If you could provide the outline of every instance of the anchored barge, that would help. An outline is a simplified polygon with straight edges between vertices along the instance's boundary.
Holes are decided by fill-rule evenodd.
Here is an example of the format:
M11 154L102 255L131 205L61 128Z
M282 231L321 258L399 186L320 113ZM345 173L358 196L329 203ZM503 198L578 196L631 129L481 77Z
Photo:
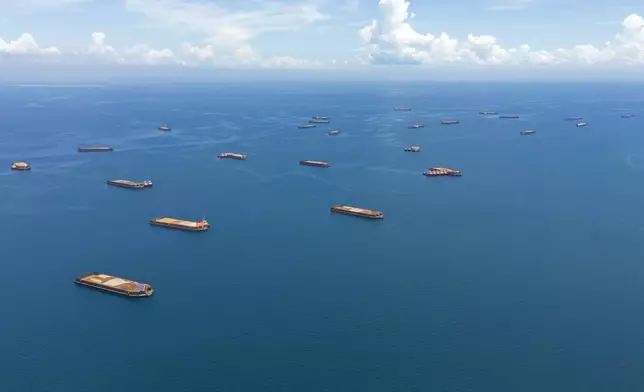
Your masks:
M230 158L238 160L245 160L247 157L247 155L243 154L234 153L228 152L223 152L218 155L218 158Z
M156 218L149 221L149 224L159 226L176 229L191 231L204 231L208 230L210 226L208 222L204 219L197 221L190 221L177 219L173 218L164 217L162 218Z
M340 134L340 131L338 130L333 130L329 132L329 135L336 135Z
M484 111L477 113L480 115L497 115L498 113L499 112L491 111Z
M342 205L338 205L331 208L331 212L361 217L369 219L383 219L384 215L382 212L374 210L354 207Z
M165 125L163 126L158 127L158 130L163 131L171 131L171 128Z
M305 160L301 160L303 161L300 161L300 165L314 166L319 167L329 167L331 166L330 163L322 161Z
M109 152L113 151L113 147L101 146L90 146L86 147L80 147L78 148L78 152Z
M502 115L498 117L501 119L517 119L520 117L517 115Z
M12 171L13 170L22 171L30 170L32 168L31 167L28 163L24 162L13 162L11 166Z
M106 184L125 188L136 189L140 189L145 188L152 187L153 185L152 181L144 181L140 182L118 179L120 180L108 180Z
M636 116L632 114L624 114L620 116L622 117L620 118L632 118Z
M399 108L394 108L395 111L411 111L411 108L407 108L397 107Z
M330 119L329 117L321 116L315 116L311 117L312 119L312 120L329 121Z
M534 134L537 132L534 130L525 130L520 132L521 135L529 135Z
M105 274L94 272L77 277L74 282L81 285L130 297L148 297L152 295L154 291L150 285L120 278Z
M579 127L585 127L589 124L586 122L579 122L581 123L577 123L576 126Z
M326 119L312 119L308 121L310 122L308 123L313 124L326 124L330 123L330 120Z
M459 124L460 122L456 120L444 120L440 122L442 123L440 124L445 125L450 125Z
M404 149L405 152L419 152L420 150L420 146L412 146Z
M424 128L424 125L419 124L416 124L408 126L408 129L415 129Z
M296 126L300 129L304 129L315 128L316 126L317 125L309 124L304 124L302 125L301 125Z
M461 176L461 171L451 169L447 168L437 167L433 167L424 172L423 171L423 175L428 176Z

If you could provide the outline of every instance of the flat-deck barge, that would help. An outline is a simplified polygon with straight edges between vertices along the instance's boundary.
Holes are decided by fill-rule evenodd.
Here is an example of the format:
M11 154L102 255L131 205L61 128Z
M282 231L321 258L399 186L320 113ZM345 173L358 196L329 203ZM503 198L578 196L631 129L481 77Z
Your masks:
M499 113L495 111L482 111L477 114L482 115L496 115Z
M197 221L190 221L177 219L173 218L164 217L160 218L156 218L149 221L149 224L159 226L183 230L192 231L204 231L208 230L210 226L208 222L204 219Z
M423 171L423 175L432 177L433 176L461 176L461 171L440 167L433 167L424 172Z
M525 130L520 132L521 135L529 135L534 134L537 132L534 130Z
M331 119L329 117L321 116L314 116L313 115L312 120L316 120L327 121Z
M330 208L331 212L355 216L370 219L384 219L384 214L380 211L362 208L354 207L343 205L339 205Z
M579 127L584 127L588 125L588 123L586 122L579 122L581 123L577 123L576 126Z
M424 128L424 125L420 124L416 124L408 126L408 129L415 129Z
M457 120L444 120L440 122L442 123L440 124L445 125L451 125L457 124L461 123Z
M402 107L398 107L393 109L396 111L409 111L413 110L410 108Z
M245 160L247 157L247 155L243 154L234 153L230 152L223 152L218 155L218 158L230 158L240 160Z
M77 284L130 297L150 297L154 292L151 286L147 284L120 278L102 273L93 272L77 277L74 282Z
M313 124L302 124L297 126L300 129L307 129L314 128L317 126Z
M80 147L78 148L78 152L109 152L113 151L113 147L103 146L89 146L85 147Z
M13 162L11 166L12 171L13 170L22 171L30 170L32 168L31 167L28 163L24 162Z
M330 120L326 119L312 119L308 121L310 122L308 123L313 124L326 124L330 123Z
M329 167L331 166L330 163L322 161L306 160L302 160L301 162L300 160L300 165L312 166L319 167Z
M108 180L106 184L120 187L134 189L139 189L152 187L153 185L152 181L144 181L140 182L127 180L117 179L119 180Z

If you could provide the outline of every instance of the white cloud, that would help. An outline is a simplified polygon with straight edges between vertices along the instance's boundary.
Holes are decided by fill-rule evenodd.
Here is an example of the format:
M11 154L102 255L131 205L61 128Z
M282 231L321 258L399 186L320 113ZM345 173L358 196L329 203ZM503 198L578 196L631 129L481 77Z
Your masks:
M20 12L31 12L48 10L50 9L85 3L90 3L95 0L0 0L0 9L9 9L16 10Z
M522 45L517 48L503 48L494 36L469 34L466 41L461 42L445 33L436 36L417 32L409 22L413 15L409 13L410 2L406 0L379 0L379 18L357 32L365 42L363 50L366 63L379 64L434 64L459 63L489 65L513 65L526 64L535 65L558 64L576 64L589 65L601 63L616 63L625 64L644 63L644 19L634 13L623 20L621 33L616 36L613 42L609 42L599 47L587 44L575 46L569 49L558 49L553 51L541 50L533 50L527 45Z
M522 10L530 7L535 4L535 0L501 0L487 7L487 10L494 11L509 11Z
M37 43L32 35L24 32L19 38L8 42L0 38L0 53L4 53L16 55L16 54L23 55L27 54L34 55L59 55L60 53L59 48L53 47L41 48Z

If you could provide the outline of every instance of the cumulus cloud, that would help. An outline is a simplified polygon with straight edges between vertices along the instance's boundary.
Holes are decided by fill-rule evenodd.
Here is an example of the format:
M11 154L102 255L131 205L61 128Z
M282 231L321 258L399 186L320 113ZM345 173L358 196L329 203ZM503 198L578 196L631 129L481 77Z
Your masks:
M410 0L379 0L379 18L357 32L364 41L364 62L374 64L441 64L458 63L488 65L513 65L528 64L532 65L577 64L591 65L601 63L614 63L627 64L644 63L644 18L634 14L625 18L622 24L622 32L615 37L613 41L600 46L585 44L566 49L548 50L534 50L527 45L522 45L517 48L505 48L500 45L495 37L488 35L479 35L469 34L466 40L462 42L443 32L437 36L417 32L409 22L414 16L409 12Z
M15 54L19 54L23 55L27 54L34 55L56 55L60 54L59 48L53 47L41 48L31 34L24 33L18 38L8 42L0 38L0 53Z
M91 55L94 59L121 64L144 64L148 65L169 64L180 64L183 62L176 57L171 49L155 49L143 44L137 44L125 50L121 53L112 46L107 43L107 37L105 33L101 32L94 32L92 35L92 40L86 54Z

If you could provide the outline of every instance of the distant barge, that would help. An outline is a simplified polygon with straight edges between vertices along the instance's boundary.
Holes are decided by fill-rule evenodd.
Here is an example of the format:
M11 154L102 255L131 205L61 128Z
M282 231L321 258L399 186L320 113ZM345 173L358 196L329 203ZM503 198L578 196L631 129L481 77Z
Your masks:
M342 205L331 207L331 212L361 217L369 219L383 219L384 215L382 212L374 210L354 207Z
M302 125L301 125L296 126L300 129L304 129L315 128L316 126L317 125L309 124L304 124Z
M228 152L223 152L218 155L218 158L230 158L238 160L245 160L247 157L247 155L243 154L234 153Z
M139 189L152 187L153 185L152 181L144 181L140 182L118 179L120 180L108 180L106 184L120 187L134 189Z
M440 124L445 125L450 125L459 124L460 122L456 120L444 120L440 122L442 123Z
M409 111L413 110L410 108L406 108L400 107L398 108L394 108L395 111Z
M484 111L477 113L480 115L497 115L498 113L499 112L491 111Z
M432 177L435 176L461 176L461 171L451 169L447 168L437 167L433 167L424 172L423 175Z
M521 135L529 135L534 134L537 132L534 130L525 130L520 132Z
M78 152L109 152L113 151L113 147L101 146L92 146L88 147L80 147L78 148Z
M424 125L419 124L416 124L408 126L408 129L415 129L424 128Z
M571 121L578 121L583 119L583 117L568 117L564 120Z
M636 116L632 114L624 114L620 116L622 117L620 118L632 118Z
M516 119L521 118L517 115L502 115L498 117L501 119Z
M164 131L171 131L171 128L167 126L161 126L157 128L159 129L157 130Z
M24 162L13 162L11 166L12 171L13 170L22 171L30 170L32 168L31 167L28 163Z
M329 167L331 166L330 163L322 161L305 160L301 160L303 161L300 161L300 165L312 166L319 167Z
M204 231L208 230L210 226L208 222L204 219L197 221L190 221L177 219L173 218L164 217L162 218L156 218L149 221L149 224L159 226L176 229L191 231Z
M313 120L325 121L329 121L330 119L329 117L321 116L313 116L312 119Z
M308 121L310 122L308 123L313 124L326 124L330 123L330 120L326 119L312 119Z
M120 278L105 274L94 272L77 277L74 282L81 285L130 297L149 297L155 292L150 285Z
M588 123L586 122L579 122L581 123L577 123L576 126L579 127L584 127L588 126Z
M333 130L329 132L329 135L336 135L340 134L340 131L338 130Z
M404 149L405 152L419 152L421 148L419 147L421 146L412 146Z

